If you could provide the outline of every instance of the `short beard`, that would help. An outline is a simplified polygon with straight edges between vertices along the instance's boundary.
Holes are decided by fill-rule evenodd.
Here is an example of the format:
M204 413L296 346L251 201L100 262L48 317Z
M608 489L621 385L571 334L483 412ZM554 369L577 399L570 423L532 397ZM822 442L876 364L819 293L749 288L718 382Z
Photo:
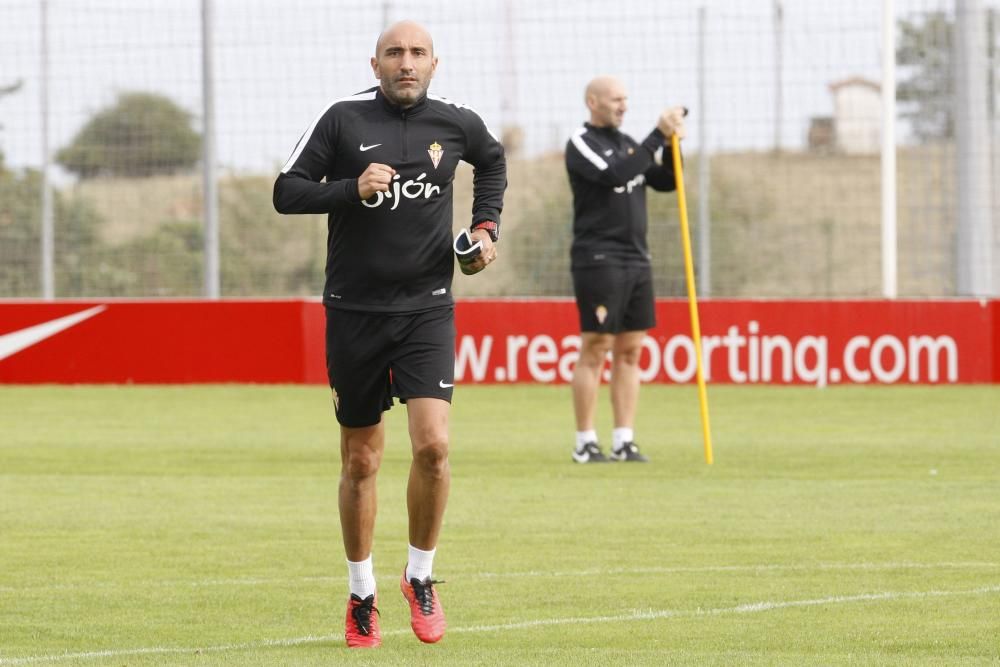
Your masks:
M392 90L390 86L383 86L382 90L390 102L401 108L406 109L415 105L426 93L426 87L412 98L403 98L398 95L395 90Z

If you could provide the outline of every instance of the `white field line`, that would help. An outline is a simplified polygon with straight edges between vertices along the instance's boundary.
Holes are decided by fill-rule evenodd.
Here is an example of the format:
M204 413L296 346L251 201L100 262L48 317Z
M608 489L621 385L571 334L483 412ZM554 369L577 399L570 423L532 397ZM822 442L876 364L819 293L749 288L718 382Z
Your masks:
M454 572L450 574L457 579L528 578L553 578L627 575L710 573L853 571L1000 569L1000 562L949 561L928 563L915 562L782 564L721 565L713 566L684 566L599 568L559 571L532 570L513 572L476 572L470 573ZM137 586L175 588L180 587L271 586L307 584L339 584L345 580L346 576L315 576L284 578L263 578L251 577L195 580L158 580L138 582L126 581L85 582L73 584L52 584L17 586L0 586L0 592L9 593L56 590L128 588ZM397 575L395 571L378 572L378 578L391 578Z
M448 632L452 634L468 634L498 632L552 626L635 621L758 613L787 608L821 606L860 602L871 602L928 599L932 598L1000 594L1000 583L973 589L948 591L940 590L905 592L887 592L787 601L763 601L722 608L687 610L637 610L627 613L607 616L540 619L532 621L486 625L450 627ZM22 665L104 658L116 658L132 656L182 654L192 655L296 646L318 643L341 642L344 635L314 636L202 647L153 647L42 655L14 658L0 658L0 665ZM410 633L408 629L383 631L383 637Z

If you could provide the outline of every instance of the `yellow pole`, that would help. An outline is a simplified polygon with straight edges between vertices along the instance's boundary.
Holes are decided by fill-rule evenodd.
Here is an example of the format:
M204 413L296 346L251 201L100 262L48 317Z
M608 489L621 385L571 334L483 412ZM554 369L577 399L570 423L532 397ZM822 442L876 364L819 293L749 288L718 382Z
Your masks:
M713 462L712 445L704 371L700 329L690 236L687 214L687 209L683 177L683 171L678 136L674 134L670 137L678 201L684 254L686 279L691 323L696 360L696 371L703 435L705 460L710 466Z

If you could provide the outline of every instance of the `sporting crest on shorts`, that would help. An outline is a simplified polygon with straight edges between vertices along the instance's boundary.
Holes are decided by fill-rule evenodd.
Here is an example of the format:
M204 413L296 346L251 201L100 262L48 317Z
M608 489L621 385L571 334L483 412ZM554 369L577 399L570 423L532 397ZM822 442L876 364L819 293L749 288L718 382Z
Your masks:
M599 324L603 325L607 317L608 313L607 308L603 305L598 305L595 310L595 315Z
M437 168L444 152L443 147L436 141L429 146L428 153L435 169Z

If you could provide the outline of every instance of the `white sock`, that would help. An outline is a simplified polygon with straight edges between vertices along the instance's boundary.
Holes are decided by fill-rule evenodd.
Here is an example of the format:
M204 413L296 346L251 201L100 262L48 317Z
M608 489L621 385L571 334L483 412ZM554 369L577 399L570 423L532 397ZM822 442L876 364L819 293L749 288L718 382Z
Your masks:
M587 431L576 431L576 449L580 450L586 443L591 442L597 443L598 439L596 431L592 429Z
M634 440L634 433L632 428L622 427L617 427L613 429L613 447L616 451L621 449L625 444Z
M437 548L427 551L408 545L408 560L405 573L407 582L414 578L421 581L431 577L432 571L433 561Z
M373 570L372 556L370 554L369 557L362 561L355 562L348 560L349 582L350 592L358 596L363 599L375 593L376 585Z

